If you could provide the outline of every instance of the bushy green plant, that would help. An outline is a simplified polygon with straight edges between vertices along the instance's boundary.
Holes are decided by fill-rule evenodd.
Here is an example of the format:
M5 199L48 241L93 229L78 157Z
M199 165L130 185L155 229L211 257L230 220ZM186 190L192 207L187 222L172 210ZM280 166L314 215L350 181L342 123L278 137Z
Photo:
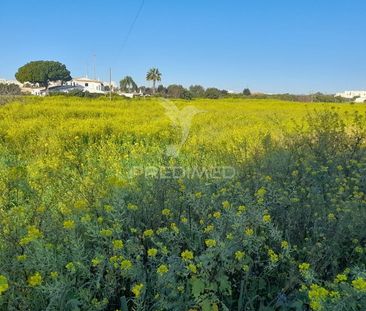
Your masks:
M265 133L251 146L246 142L249 137L230 135L225 138L234 140L236 149L220 144L209 149L187 146L178 159L168 159L163 153L172 136L165 132L169 124L160 115L155 101L122 101L115 104L103 99L31 98L25 103L1 107L0 147L0 310L196 310L361 310L365 309L366 283L366 233L363 226L366 221L366 182L365 120L363 114L354 112L343 115L331 109L309 115L304 122L287 125L283 131ZM161 166L168 170L177 167L222 165L232 165L237 174L232 179L190 178L168 179L150 175L126 176L126 172L136 166ZM141 125L153 114L160 123L145 128ZM129 112L133 112L117 126L112 121ZM221 113L225 125L236 120ZM208 116L205 124L219 123L214 117ZM227 107L239 109L230 102ZM218 106L216 101L208 109ZM278 111L284 107L276 103Z

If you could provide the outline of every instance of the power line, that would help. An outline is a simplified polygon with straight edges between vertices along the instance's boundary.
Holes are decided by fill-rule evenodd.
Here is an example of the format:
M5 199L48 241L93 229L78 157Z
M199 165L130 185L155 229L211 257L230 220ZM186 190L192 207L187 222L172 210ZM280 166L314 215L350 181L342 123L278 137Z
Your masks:
M142 0L141 4L135 16L135 17L130 26L123 42L120 50L122 51L125 47L132 32L139 17L141 13L145 3L145 0Z

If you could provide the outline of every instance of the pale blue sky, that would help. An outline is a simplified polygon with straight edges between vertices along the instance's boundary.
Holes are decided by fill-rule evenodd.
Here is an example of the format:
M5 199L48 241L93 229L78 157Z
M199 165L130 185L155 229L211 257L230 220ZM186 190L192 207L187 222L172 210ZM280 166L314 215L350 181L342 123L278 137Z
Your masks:
M188 0L180 1L146 0L126 44L122 46L142 2L141 0L108 0L102 1L68 0L56 1L34 0L1 0L0 27L2 31L0 50L0 78L13 78L18 67L31 60L57 60L65 63L74 76L84 76L89 70L89 76L93 76L93 54L96 54L96 71L99 78L108 80L108 67L113 67L113 79L117 80L126 75L131 75L139 85L148 83L144 81L147 69L156 65L163 74L163 85L178 83L185 85L201 84L206 87L213 86L230 90L241 90L247 86L255 91L306 93L317 91L332 92L350 89L366 89L366 1L362 0L215 0Z

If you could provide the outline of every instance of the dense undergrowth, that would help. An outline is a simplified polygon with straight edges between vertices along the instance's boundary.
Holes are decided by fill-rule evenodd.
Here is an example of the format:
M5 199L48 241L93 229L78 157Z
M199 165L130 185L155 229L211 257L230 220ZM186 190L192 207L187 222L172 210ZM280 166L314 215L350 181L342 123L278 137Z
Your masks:
M155 101L126 101L116 104L98 100L74 102L65 99L39 100L33 102L6 105L0 111L0 310L287 310L364 310L366 305L366 184L365 115L353 106L335 108L323 107L317 113L302 105L263 101L247 101L215 103L196 101L192 103L209 111L198 116L192 127L191 134L178 159L173 159L164 155L165 147L177 137L176 129L169 127L169 122ZM220 166L229 167L237 173L227 178L213 178L207 175L166 178L173 169L206 169ZM146 167L150 167L150 174L144 174ZM294 112L290 119L286 116L290 111ZM160 174L151 167L158 167Z

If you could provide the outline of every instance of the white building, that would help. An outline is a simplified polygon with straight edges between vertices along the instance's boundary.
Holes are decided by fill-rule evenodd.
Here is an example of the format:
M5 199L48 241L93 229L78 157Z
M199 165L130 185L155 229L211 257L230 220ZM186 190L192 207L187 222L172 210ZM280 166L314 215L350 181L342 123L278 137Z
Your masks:
M344 91L346 92L338 93L334 96L339 97L347 98L351 99L357 97L365 97L366 99L366 91Z
M14 84L19 86L22 87L22 83L21 83L16 80L12 80L0 79L0 84L8 84L6 85Z
M366 91L344 91L346 92L338 93L334 96L339 97L345 98L352 99L356 98L355 99L355 102L358 103L362 103L366 102Z
M83 77L81 78L76 78L68 82L67 81L67 85L74 86L78 86L83 87L83 91L86 91L91 93L95 93L104 94L105 92L105 88L104 83L98 80L94 80L87 77Z

